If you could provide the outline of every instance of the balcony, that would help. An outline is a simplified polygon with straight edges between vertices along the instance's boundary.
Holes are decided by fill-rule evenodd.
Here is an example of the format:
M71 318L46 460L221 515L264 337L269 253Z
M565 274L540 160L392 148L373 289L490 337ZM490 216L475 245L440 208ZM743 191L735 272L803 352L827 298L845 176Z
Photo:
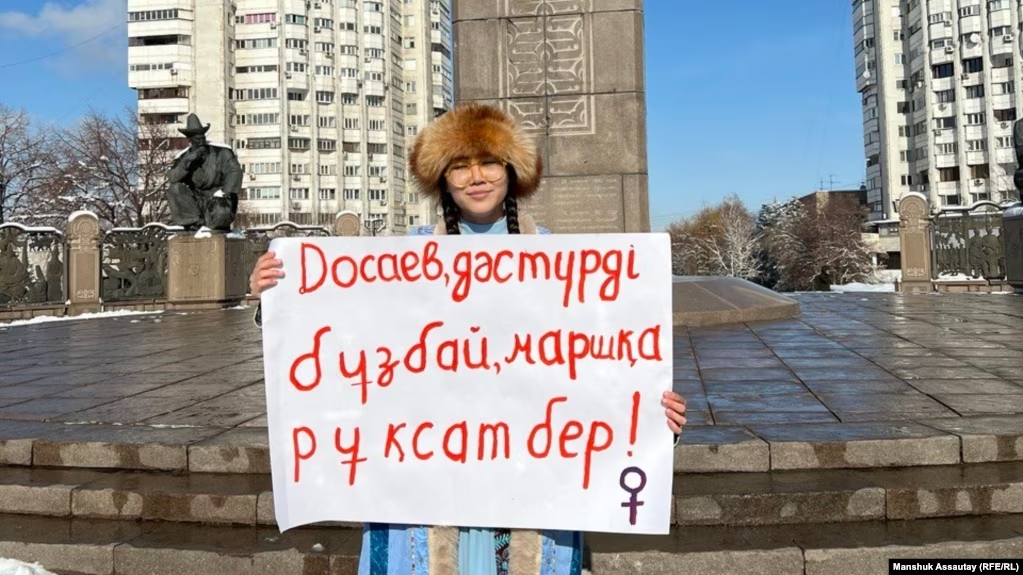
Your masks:
M138 100L138 112L141 114L184 114L190 112L189 101L188 97L179 97L177 98L148 99Z

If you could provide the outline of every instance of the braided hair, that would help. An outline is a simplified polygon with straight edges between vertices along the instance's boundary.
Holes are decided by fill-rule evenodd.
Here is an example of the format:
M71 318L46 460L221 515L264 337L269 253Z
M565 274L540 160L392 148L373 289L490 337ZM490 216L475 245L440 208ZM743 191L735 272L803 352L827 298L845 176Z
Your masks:
M503 204L503 208L509 234L521 234L520 229L517 197L515 193L517 181L514 169L509 165L507 169L508 189ZM455 235L460 234L460 224L461 216L460 209L447 189L445 183L442 183L441 198L441 204L445 228L448 235Z

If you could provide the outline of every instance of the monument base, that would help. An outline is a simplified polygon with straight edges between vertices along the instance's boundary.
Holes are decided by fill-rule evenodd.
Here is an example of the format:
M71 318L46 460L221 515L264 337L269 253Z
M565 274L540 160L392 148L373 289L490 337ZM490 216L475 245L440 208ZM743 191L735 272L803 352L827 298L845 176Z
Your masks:
M247 273L242 269L245 240L240 238L232 238L222 234L214 234L209 237L198 238L190 235L175 235L168 240L168 273L167 296L169 308L186 308L197 309L229 307L239 304L245 298L247 290Z
M740 323L789 319L797 317L800 311L799 303L795 300L747 280L731 277L709 276L674 276L672 285L674 326L702 327Z
M910 281L904 281L900 282L898 291L901 293L931 293L935 292L933 284L930 280L912 280Z

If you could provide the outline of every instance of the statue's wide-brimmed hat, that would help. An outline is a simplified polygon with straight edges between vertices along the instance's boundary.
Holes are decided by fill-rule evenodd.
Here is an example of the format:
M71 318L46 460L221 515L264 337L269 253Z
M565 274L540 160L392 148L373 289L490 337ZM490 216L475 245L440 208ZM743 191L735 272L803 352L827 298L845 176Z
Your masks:
M515 188L508 191L519 198L528 198L538 189L543 169L543 163L534 139L523 131L510 115L496 107L473 102L460 103L428 125L415 140L410 155L410 172L422 193L437 200L442 195L444 172L451 163L458 159L493 157L504 161L513 168L517 177Z
M187 118L185 128L179 128L178 131L187 137L205 134L210 128L210 124L202 125L196 114L192 113Z

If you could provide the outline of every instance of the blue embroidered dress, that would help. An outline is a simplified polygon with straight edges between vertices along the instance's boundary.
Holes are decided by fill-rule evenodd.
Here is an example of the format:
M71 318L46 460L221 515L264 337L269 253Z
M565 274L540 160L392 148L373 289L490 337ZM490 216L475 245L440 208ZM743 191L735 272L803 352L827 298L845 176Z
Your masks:
M582 571L583 533L549 530L499 530L471 527L436 527L383 524L365 524L364 529L358 575L580 575ZM502 219L495 223L483 225L461 222L461 234L507 234L507 222ZM413 228L409 235L433 235L438 231L432 225ZM549 230L537 226L536 233L551 234Z

